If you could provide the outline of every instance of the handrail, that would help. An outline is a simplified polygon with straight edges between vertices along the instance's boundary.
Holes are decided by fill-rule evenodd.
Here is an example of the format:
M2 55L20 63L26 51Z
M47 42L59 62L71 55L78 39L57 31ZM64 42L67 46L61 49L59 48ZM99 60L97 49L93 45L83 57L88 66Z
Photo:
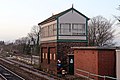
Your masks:
M120 79L114 78L115 77L105 76L107 78L111 79L120 80Z
M83 77L90 78L90 74L92 76L103 78L104 78L104 80L107 78L111 79L120 80L120 79L114 78L115 77L105 76L104 74L104 76L96 74L91 73L87 71L79 69L77 69L75 70L85 73L89 74L87 75L89 76L82 75ZM80 73L79 75L81 75ZM78 74L77 73L77 75L78 75Z

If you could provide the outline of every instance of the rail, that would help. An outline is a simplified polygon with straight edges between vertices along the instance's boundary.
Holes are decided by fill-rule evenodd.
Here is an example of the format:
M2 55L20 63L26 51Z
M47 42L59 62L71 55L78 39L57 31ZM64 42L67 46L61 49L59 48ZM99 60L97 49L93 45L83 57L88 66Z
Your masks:
M36 76L38 76L42 78L43 79L48 79L55 80L56 79L61 80L61 78L56 77L58 76L51 75L42 71L38 70L34 68L33 67L33 66L28 65L24 63L22 63L18 61L17 61L11 59L7 58L3 60L6 62L7 60L7 62L11 62L12 63L16 66L17 65L17 67L15 67L13 71L17 69L18 69L18 67L23 70L24 73L24 71L29 73L27 73L27 74L31 73L35 75ZM16 70L15 72L17 73ZM0 59L1 59L1 58L0 57ZM14 67L14 66L13 65L13 67ZM21 72L21 73L22 73L23 72ZM30 76L29 75L29 77L30 77Z
M19 80L25 80L25 79L11 71L5 67L1 65L0 66L0 76L5 80L16 80L14 79Z
M94 74L90 72L84 70L78 69L76 69L77 71L82 72L86 74L87 74L87 76L82 74L76 73L76 75L78 75L88 79L92 80L92 78L90 76L101 78L103 78L103 80L109 79L114 80L120 80L120 79L114 78L115 77L105 76L104 74L104 76L96 74ZM93 79L93 80L94 80L95 79Z
M1 73L0 75L0 80L2 79L3 80L7 80Z

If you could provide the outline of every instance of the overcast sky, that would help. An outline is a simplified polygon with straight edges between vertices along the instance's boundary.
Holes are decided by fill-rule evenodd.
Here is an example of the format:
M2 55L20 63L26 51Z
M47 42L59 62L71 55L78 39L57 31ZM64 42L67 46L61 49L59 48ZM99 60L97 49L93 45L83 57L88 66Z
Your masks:
M74 8L76 9L88 17L91 18L98 15L101 15L107 18L108 19L114 20L113 15L117 15L120 14L120 10L119 12L116 8L120 5L120 0L0 0L0 42L1 40L10 41L8 40L12 41L21 37L27 36L27 33L29 33L33 25L37 25L40 22L51 16L53 14L55 14L70 8L72 7L72 4L74 4Z

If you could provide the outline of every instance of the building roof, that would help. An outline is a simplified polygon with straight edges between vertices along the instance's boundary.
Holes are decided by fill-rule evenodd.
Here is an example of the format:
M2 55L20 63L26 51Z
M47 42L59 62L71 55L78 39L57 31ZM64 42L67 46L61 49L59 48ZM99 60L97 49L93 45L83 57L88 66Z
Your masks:
M113 50L117 49L113 47L103 47L93 46L90 46L86 47L72 47L70 48L75 49L79 50L77 49L82 50L111 50L115 49Z
M57 18L70 11L70 10L74 10L75 11L84 17L89 20L90 19L83 14L78 11L72 7L72 8L66 10L57 14L53 15L45 20L39 23L38 24L38 25L42 25L56 20Z

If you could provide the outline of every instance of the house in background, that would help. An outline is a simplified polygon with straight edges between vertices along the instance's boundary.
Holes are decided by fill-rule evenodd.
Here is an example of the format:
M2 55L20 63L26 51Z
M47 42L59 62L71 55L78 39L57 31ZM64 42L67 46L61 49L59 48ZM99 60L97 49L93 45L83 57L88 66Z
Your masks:
M73 54L71 48L72 47L83 46L87 46L88 41L87 34L88 22L89 18L72 7L72 8L66 10L62 12L55 15L53 15L47 19L37 24L39 25L41 29L40 38L40 48L41 46L40 60L41 68L45 71L55 74L57 74L57 62L59 61L62 65L62 67L69 71L70 70L74 68L66 65L69 64L69 58L73 58L74 57L69 57L70 54Z

